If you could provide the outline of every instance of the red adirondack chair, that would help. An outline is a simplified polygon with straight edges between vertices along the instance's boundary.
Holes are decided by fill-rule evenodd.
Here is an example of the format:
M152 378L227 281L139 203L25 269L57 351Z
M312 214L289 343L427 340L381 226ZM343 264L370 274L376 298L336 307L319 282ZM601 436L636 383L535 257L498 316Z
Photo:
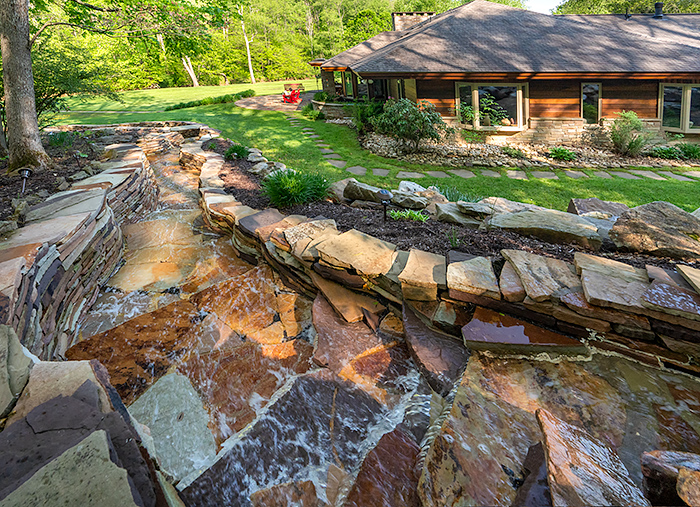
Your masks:
M283 102L286 103L296 103L301 101L300 94L300 90L296 89L298 90L287 90L282 94L283 96Z

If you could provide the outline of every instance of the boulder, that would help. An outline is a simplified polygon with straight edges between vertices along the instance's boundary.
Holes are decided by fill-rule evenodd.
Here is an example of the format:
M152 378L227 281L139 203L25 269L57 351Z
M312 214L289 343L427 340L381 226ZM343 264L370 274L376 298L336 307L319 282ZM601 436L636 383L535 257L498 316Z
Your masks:
M614 217L618 217L630 209L626 204L610 201L606 201L596 198L588 198L584 199L571 199L566 212L578 215L587 215L595 213L597 218L602 218L606 219Z
M643 477L643 489L647 498L655 505L684 505L680 497L677 490L678 477L681 469L687 469L700 473L700 455L684 452L655 450L643 453L641 457L641 462Z
M491 217L485 226L489 229L499 229L516 232L524 235L533 236L548 242L559 244L567 244L572 243L595 250L600 248L602 241L597 232L597 227L585 219L572 214L553 210L526 210L513 213L500 213Z
M494 215L502 213L512 213L530 210L544 210L545 208L531 204L512 201L504 198L494 197L488 197L476 203L460 201L457 203L463 213L472 216L484 217L490 215Z
M700 506L700 472L690 470L686 468L682 468L679 473L677 484L677 491L680 498L689 506L695 507Z
M417 183L406 180L399 182L398 191L402 192L406 192L415 193L422 192L426 190L426 188Z
M364 183L359 182L353 179L346 184L343 194L344 197L351 200L357 200L381 203L382 199L381 195L379 193L381 189Z
M435 205L436 211L436 220L459 225L474 229L476 229L482 224L481 220L470 217L461 212L459 206L455 203L438 203Z
M14 404L14 402L19 396L27 383L32 363L31 359L25 354L13 328L4 325L0 325L0 417L4 417Z
M391 200L394 205L404 208L411 209L423 209L427 207L430 201L425 197L418 196L417 194L410 192L395 191Z
M0 236L4 235L17 229L18 225L16 221L11 220L9 221L0 221Z
M688 213L674 205L664 201L657 201L637 207L622 214L618 219L610 232L610 237L617 247L629 251L680 259L700 259L700 218Z
M329 191L329 195L332 201L337 203L345 201L344 193L346 186L352 181L357 182L356 178L347 178L342 180L335 182L330 186Z
M317 497L315 487L313 481L301 481L276 485L265 489L258 490L250 496L251 503L251 507L319 507L320 503Z

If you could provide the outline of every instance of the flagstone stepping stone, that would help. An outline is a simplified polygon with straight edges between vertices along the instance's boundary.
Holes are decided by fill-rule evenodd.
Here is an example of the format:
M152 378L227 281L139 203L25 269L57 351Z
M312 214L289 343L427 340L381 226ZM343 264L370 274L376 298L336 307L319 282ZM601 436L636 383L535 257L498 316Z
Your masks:
M346 171L359 176L365 175L367 171L367 169L361 166L351 166L353 167L346 168Z
M563 421L541 408L536 414L544 437L548 471L548 480L552 497L552 502L555 507L575 505L621 505L652 506L631 479L628 472L617 453L610 447L579 428Z
M112 447L104 430L97 430L47 464L2 500L2 505L8 507L21 507L31 505L99 505L106 507L135 507L143 504L139 493L132 490L127 471L112 461ZM93 503L86 500L100 499Z
M619 216L630 209L626 204L610 201L606 201L596 198L591 198L581 199L575 198L570 200L567 210L567 212L579 215L586 215L593 214L600 218L607 218Z
M531 171L530 174L533 177L539 179L559 179L557 175L554 172L550 171Z
M580 282L573 269L572 265L561 260L549 258L518 250L501 250L503 257L510 262L518 275L528 297L533 300L539 302L557 298L580 286Z
M586 347L579 341L561 334L553 332L518 319L478 306L471 321L462 328L462 334L466 347L477 350L486 350L509 353L530 354L534 355L544 352L559 354L577 354L586 352Z
M688 266L678 264L676 268L678 272L692 287L700 295L700 269L693 268Z
M323 157L325 159L339 159L342 157L338 154L334 153L329 153L331 154L324 154Z
M502 213L492 216L487 223L487 229L498 229L517 232L524 235L533 236L551 243L567 244L572 243L596 250L600 248L602 242L598 232L598 228L589 221L577 215L556 210L527 210L514 213Z
M321 136L314 134L312 135L308 135L308 138L311 139L320 139L321 137Z
M372 169L373 176L383 177L387 177L389 174L390 170L386 169L382 169L376 168Z
M468 227L476 230L482 223L482 221L466 215L462 213L459 207L456 203L438 203L435 205L436 213L436 219L443 222L456 224Z
M682 175L689 176L695 178L700 178L700 171L687 171L682 173L684 174Z
M324 148L323 148L319 151L323 154L330 154L334 153L332 149Z
M354 269L358 274L372 277L387 274L394 263L396 247L394 244L380 240L353 229L328 239L316 246L321 259L329 265L342 269Z
M307 132L314 132L314 129L309 127L306 127L302 129L302 131Z
M456 176L466 179L472 178L476 176L473 172L469 170L459 169L457 170L448 170L448 172Z
M404 270L397 276L401 283L401 288L405 299L421 301L433 301L437 299L437 293L438 289L446 289L446 274L445 257L443 256L415 249L411 249Z
M588 175L582 171L572 170L563 170L564 174L569 177L573 179L589 178L588 177Z
M403 304L403 322L406 340L410 353L420 372L435 392L446 397L460 377L469 358L469 352L462 342L451 336L432 329L425 325L408 305Z
M214 458L216 454L216 443L209 427L209 416L198 394L187 377L179 373L171 373L162 377L155 383L129 407L129 413L140 423L148 427L150 436L153 438L157 459L162 469L178 481L197 470L201 464Z
M426 174L431 177L438 178L448 178L449 176L448 174L442 171L426 171Z
M646 170L630 170L630 173L636 174L636 175L651 179L662 181L666 181L667 180L658 174L652 171Z
M507 178L517 180L528 180L528 177L526 172L525 171L515 170L507 170L506 173Z
M316 146L320 148L326 149L331 148L331 146L327 144L324 143L324 141L320 141L318 140L314 142L316 142Z
M494 178L499 178L501 177L501 173L496 171L483 169L480 172L482 176Z
M363 309L374 314L378 314L387 309L377 301L367 295L363 295L350 290L339 284L326 279L312 271L311 279L334 309L349 323L361 321L364 317Z
M460 299L460 294L464 293L483 296L498 300L501 300L501 294L493 267L490 259L485 257L476 257L472 259L459 262L450 263L447 268L447 285L449 289L450 297L454 299Z
M658 174L662 175L675 180L677 181L686 182L691 182L696 180L694 180L686 177L682 175L678 174L668 171L659 171Z
M680 471L684 469L700 473L700 456L689 452L655 450L648 452L644 452L641 457L641 461L643 476L643 488L648 499L655 505L683 505L677 487Z
M526 293L520 278L510 262L506 261L503 266L500 276L499 282L500 290L505 300L511 302L521 302L526 298Z
M594 176L605 179L610 179L614 178L607 172L603 171L595 171L594 174Z
M327 162L335 167L340 169L344 168L347 164L347 162L346 161L336 160L328 160L327 158L326 162Z
M423 178L425 175L421 173L408 171L399 171L396 176L397 179L406 179L410 178L415 179Z
M632 180L637 180L641 178L627 172L619 171L610 171L609 173L614 176L616 176L623 179Z

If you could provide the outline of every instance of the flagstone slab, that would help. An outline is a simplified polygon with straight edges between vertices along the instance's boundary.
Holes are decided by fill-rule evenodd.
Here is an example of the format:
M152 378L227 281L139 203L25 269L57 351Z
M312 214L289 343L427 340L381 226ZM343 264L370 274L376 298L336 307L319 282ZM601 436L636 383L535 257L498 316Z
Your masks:
M435 204L436 218L439 221L456 224L471 228L476 230L482 223L482 221L466 215L462 213L457 203L439 203Z
M423 173L408 171L399 171L396 176L397 179L419 179L424 177L425 175Z
M643 476L643 489L648 499L655 505L682 505L683 500L679 496L677 488L679 473L683 469L700 472L700 455L687 452L655 450L648 452L644 452L641 457L641 461Z
M637 180L641 179L641 178L635 175L631 174L627 172L619 171L609 171L609 175L610 174L617 177L628 180Z
M323 157L323 158L327 160L332 159L338 159L338 160L342 158L341 155L340 155L336 153L332 153L328 154L324 154Z
M31 207L28 211L25 218L25 223L37 222L49 219L67 216L76 214L89 213L95 215L102 210L106 202L106 191L101 188L77 192L73 191L63 192L56 194L42 203Z
M442 171L426 171L426 174L431 177L438 178L448 178L449 176L448 174Z
M567 212L579 215L594 216L597 218L607 218L618 217L630 209L626 204L610 201L606 201L596 198L587 198L583 199L575 198L570 200L567 210Z
M334 166L334 167L342 169L343 168L347 165L347 162L339 160L325 160L330 164Z
M277 210L272 207L255 214L249 215L240 219L237 224L242 232L251 237L256 237L256 232L259 228L263 228L280 222L285 219L285 216Z
M676 285L687 289L694 290L694 288L680 273L679 264L677 267L677 271L673 271L658 267L659 266L646 265L645 267L650 280L653 281L657 280L662 283L670 285Z
M447 268L447 284L451 298L459 299L459 294L462 293L481 295L499 300L501 299L501 293L499 289L498 282L490 259L485 257L476 257L472 259L459 262L450 263Z
M462 178L467 179L472 178L476 176L473 171L462 169L458 169L456 170L448 170L449 173Z
M387 177L389 174L390 170L386 169L382 169L376 168L372 169L373 176L383 177Z
M386 242L352 229L339 235L332 237L316 246L322 260L328 264L342 269L353 269L359 274L369 276L379 276L387 273L393 264L396 246L390 243Z
M617 261L603 257L587 254L577 251L574 255L574 263L577 273L581 274L585 270L591 272L596 272L603 275L620 279L630 282L648 283L649 279L647 271L641 268L636 268L630 265Z
M10 233L7 239L0 243L0 253L11 248L24 246L37 243L60 244L65 243L92 215L92 213L81 213L67 216L54 218L29 224Z
M660 181L667 181L665 180L667 179L660 175L655 172L647 170L630 170L630 173L647 178Z
M502 250L502 254L512 265L519 277L526 293L532 300L540 302L552 299L557 299L561 296L580 286L580 281L574 273L572 265L561 260L540 256L523 251L513 250Z
M557 175L553 172L551 171L531 171L530 174L533 178L542 179L548 179L557 180L559 179Z
M317 497L315 485L312 481L302 481L298 482L290 482L259 490L250 495L251 507L317 507L321 504Z
M693 177L694 178L700 178L700 171L687 171L683 173L684 175Z
M663 283L653 282L644 293L641 301L643 306L655 310L693 320L700 320L700 295L694 291L686 289L673 285L668 285Z
M569 177L573 179L577 179L588 178L589 176L585 173L583 171L573 170L563 170L564 174L568 177Z
M682 175L678 174L668 171L659 171L658 174L662 175L675 180L677 181L686 182L691 182L695 181L695 180L688 178Z
M355 175L361 176L366 174L367 170L365 167L359 166L351 166L353 167L346 168L346 171L351 173Z
M483 169L480 172L482 176L487 177L495 178L499 178L501 177L501 173L496 171Z
M687 281L698 294L700 294L700 269L693 268L689 266L678 264L676 267L677 272Z
M526 296L525 290L517 273L510 262L506 261L503 266L499 280L500 290L505 300L511 302L520 302L524 300Z
M581 282L586 301L592 305L612 308L635 313L645 313L645 308L642 304L642 297L650 284L636 280L628 280L605 274L594 270L584 269L581 273Z
M678 476L677 489L678 495L686 504L691 506L700 505L700 472L691 470L686 468L681 468Z
M404 297L406 299L422 301L433 301L437 299L437 290L446 288L446 274L445 257L443 256L415 249L410 249L408 259L403 271L398 276Z
M517 170L507 170L506 173L506 177L510 179L517 180L528 180L528 177L526 172L525 171Z
M364 318L363 309L374 314L379 314L386 308L375 299L350 290L339 284L326 279L312 271L311 278L313 282L320 290L327 300L340 315L349 323L361 321Z
M325 148L321 148L320 151L323 154L330 154L334 153L332 149Z
M619 505L652 506L631 479L627 470L617 454L612 448L588 434L580 428L567 423L541 408L537 413L538 421L544 437L548 471L548 476L553 506L558 507L577 505Z
M0 325L0 416L5 416L14 402L22 392L28 381L30 371L33 364L30 358L25 355L22 347L13 328L5 325Z
M604 179L612 179L613 177L608 172L602 171L595 171L594 174L597 177Z

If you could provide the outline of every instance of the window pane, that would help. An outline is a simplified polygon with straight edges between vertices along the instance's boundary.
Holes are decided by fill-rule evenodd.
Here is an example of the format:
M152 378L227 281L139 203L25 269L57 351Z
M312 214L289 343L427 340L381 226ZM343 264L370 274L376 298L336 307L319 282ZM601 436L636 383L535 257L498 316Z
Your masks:
M692 87L691 90L690 115L690 129L700 129L700 87Z
M664 86L663 90L663 111L662 124L664 127L681 128L681 110L683 90L683 87Z
M479 98L479 116L481 124L485 126L492 125L517 125L517 87L513 86L481 86L478 88Z
M598 123L599 117L600 84L596 84L584 83L582 86L582 102L583 118L590 124Z
M344 77L345 95L347 96L351 96L353 95L352 74L348 72L346 72L345 74L344 72Z
M459 90L460 106L472 106L472 90L471 86L460 86Z

